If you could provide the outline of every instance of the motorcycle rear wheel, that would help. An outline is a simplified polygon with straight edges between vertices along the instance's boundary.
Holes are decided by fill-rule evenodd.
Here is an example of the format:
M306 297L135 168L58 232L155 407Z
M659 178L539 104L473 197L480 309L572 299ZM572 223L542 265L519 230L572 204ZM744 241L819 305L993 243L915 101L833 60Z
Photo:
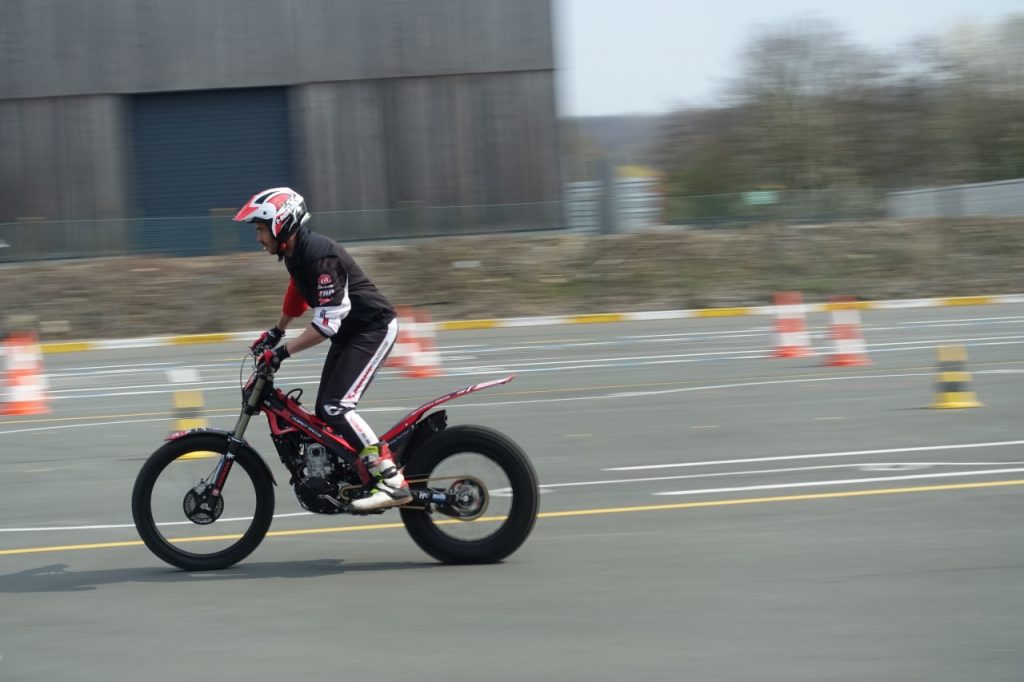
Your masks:
M274 500L273 482L267 467L256 452L246 446L239 449L217 505L206 511L196 509L193 488L210 477L228 446L226 434L198 433L167 442L147 459L137 477L132 494L132 512L136 527L146 546L158 557L169 564L187 571L220 570L231 566L247 557L263 540L273 520Z
M461 425L449 428L432 436L407 459L404 472L411 488L436 492L450 492L452 488L470 491L484 484L488 488L482 491L480 503L487 506L482 515L473 513L471 504L466 516L473 520L459 520L457 514L401 508L401 516L408 533L420 548L441 562L455 564L497 563L517 550L530 535L538 513L539 493L536 475L531 463L516 443L499 432L485 427ZM495 480L500 487L491 488Z

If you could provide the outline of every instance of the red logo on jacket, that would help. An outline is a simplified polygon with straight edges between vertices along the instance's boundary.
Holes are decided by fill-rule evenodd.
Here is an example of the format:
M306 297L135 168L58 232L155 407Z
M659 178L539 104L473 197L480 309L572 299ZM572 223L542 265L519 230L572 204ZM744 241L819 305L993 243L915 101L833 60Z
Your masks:
M322 306L330 302L335 293L335 290L332 277L328 274L321 274L318 278L318 305Z

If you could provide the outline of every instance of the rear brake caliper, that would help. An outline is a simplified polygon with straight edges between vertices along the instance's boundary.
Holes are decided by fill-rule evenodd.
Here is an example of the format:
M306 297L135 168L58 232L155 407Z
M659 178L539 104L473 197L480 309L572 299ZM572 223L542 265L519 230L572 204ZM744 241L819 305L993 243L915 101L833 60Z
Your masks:
M437 510L445 515L466 521L477 519L484 514L488 506L489 500L487 489L483 482L473 477L463 477L452 480L445 492L446 503L437 506Z

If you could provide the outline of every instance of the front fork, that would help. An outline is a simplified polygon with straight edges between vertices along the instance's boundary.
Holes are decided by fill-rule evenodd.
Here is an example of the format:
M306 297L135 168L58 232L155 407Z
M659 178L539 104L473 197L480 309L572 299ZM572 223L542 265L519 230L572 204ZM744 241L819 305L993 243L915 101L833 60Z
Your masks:
M228 445L227 452L221 456L217 466L210 478L213 487L208 491L212 497L219 497L240 447L244 444L242 438L252 416L259 413L259 407L262 401L264 389L267 379L261 374L256 380L248 400L244 405L234 428L228 435Z

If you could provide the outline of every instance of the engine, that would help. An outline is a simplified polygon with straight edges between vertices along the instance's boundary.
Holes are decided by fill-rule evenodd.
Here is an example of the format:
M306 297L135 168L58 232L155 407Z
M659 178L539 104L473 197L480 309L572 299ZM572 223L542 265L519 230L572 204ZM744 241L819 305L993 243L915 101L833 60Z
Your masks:
M282 457L292 474L291 482L297 497L302 507L315 513L326 514L340 513L339 507L326 498L338 499L340 487L349 474L349 467L322 445L305 438L297 443L288 443L287 456ZM279 446L279 451L284 450Z

